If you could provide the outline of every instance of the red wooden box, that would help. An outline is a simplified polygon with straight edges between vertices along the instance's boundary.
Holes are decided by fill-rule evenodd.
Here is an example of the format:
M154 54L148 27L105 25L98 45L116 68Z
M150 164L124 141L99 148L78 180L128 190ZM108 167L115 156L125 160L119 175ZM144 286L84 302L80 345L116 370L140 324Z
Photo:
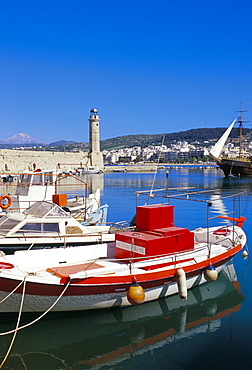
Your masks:
M172 236L173 239L174 237L175 243L175 248L174 252L178 252L183 251L190 250L194 249L194 233L189 231L184 233L183 233Z
M154 228L153 232L166 236L170 236L175 235L184 234L189 232L189 229L184 228L180 227L172 226L171 226L163 228L155 229Z
M125 232L121 233L116 233L116 241L115 256L117 259L139 258L138 260L144 259L151 256L152 257L166 253L167 253L167 237L163 236L152 235L151 233L131 232ZM172 243L175 241L171 241Z
M162 205L153 205L141 206L137 207L136 214L136 226L137 230L148 230L152 231L152 230L166 227L174 225L174 206L168 205Z
M171 235L167 236L160 234L156 232L125 232L116 234L116 240L115 257L118 259L124 259L137 258L137 260L142 260L148 258L152 258L156 256L164 255L181 251L189 250L194 248L194 234L187 229L178 228L180 232L175 235Z

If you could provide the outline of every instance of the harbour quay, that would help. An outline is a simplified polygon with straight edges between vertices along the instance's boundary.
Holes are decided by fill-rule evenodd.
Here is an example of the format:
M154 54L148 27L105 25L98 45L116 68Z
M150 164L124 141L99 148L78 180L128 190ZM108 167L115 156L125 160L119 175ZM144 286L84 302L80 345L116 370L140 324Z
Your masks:
M29 170L38 169L49 170L59 168L64 171L71 169L75 171L78 167L87 166L89 157L87 152L63 152L22 150L12 149L0 149L0 173L18 173ZM158 168L156 164L147 164L137 165L131 164L133 165L125 165L103 166L102 172L133 172L154 171Z
M152 172L157 170L157 164L151 163L149 164L141 164L123 165L105 165L104 168L104 172Z
M0 173L18 173L29 170L38 169L49 170L58 168L60 166L61 170L66 171L70 169L75 170L79 167L84 167L88 165L89 157L88 153L82 152L65 152L22 150L14 149L0 149ZM195 165L187 163L188 164L179 164L169 163L161 165L156 163L145 163L141 164L137 163L138 164L112 165L105 165L101 168L102 172L149 172L156 171L157 169L166 169L190 167L218 167L213 163Z
M9 172L14 173L18 173L29 170L38 169L56 169L60 163L60 169L65 170L72 168L77 168L81 164L85 167L87 160L88 155L83 152L64 152L42 151L25 150L7 149L0 149L0 172L4 173Z

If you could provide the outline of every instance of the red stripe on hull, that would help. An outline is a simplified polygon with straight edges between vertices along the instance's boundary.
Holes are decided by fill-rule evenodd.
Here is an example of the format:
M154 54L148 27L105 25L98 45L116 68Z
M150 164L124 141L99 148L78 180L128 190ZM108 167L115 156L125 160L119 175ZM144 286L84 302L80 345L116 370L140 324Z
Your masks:
M81 296L114 293L122 293L127 290L132 283L132 275L122 276L114 276L93 277L84 279L73 279L64 296ZM153 272L135 275L137 282L145 289L153 288L169 284L176 281L175 275L177 268L157 272ZM199 274L207 267L211 264L216 267L223 265L242 249L241 244L235 247L222 254L220 260L220 255L183 268L188 278ZM49 284L37 283L26 281L26 287L25 294L41 296L59 296L64 288L64 284ZM20 282L20 280L14 280L0 277L0 290L6 292L11 292ZM16 291L16 293L22 293L23 287L22 284Z

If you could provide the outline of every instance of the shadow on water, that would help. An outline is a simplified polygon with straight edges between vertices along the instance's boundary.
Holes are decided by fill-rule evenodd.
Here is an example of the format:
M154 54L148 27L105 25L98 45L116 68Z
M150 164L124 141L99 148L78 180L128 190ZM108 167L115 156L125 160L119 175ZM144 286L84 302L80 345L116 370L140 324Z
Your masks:
M178 368L176 362L188 368L193 365L192 361L198 357L197 353L191 353L195 340L201 340L206 352L210 333L225 329L234 312L239 312L244 297L240 290L233 263L229 263L221 273L217 281L205 284L190 290L187 301L183 301L176 295L138 306L121 309L115 309L84 312L64 313L56 313L50 314L32 326L20 331L17 336L12 352L5 364L4 368L23 369L53 369L124 368L138 369L139 367L148 369L155 368L168 368L163 364L164 356L169 363L169 368ZM12 315L3 315L0 330L4 332L13 328L16 316ZM10 340L10 336L1 337L1 356L5 356ZM183 358L173 358L180 342L183 342ZM22 318L22 325L34 319L35 315L25 314ZM235 351L235 343L229 343L229 351Z

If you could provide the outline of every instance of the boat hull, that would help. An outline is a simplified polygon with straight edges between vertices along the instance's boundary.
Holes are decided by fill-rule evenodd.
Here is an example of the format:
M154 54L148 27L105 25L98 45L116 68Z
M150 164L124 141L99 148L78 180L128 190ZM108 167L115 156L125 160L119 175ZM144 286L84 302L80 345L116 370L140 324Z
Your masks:
M104 287L104 293L94 294L84 294L89 292L85 288L81 289L78 287L78 295L63 295L55 306L50 311L73 311L99 309L117 307L125 307L130 305L126 295L128 284L123 287L117 289L115 286L111 292L106 292L106 287ZM38 294L27 294L27 289L25 296L22 312L44 312L52 307L57 298L57 295L46 295L46 292L51 292L48 294L52 294L53 288L44 285L40 285L36 287ZM172 278L170 282L166 281L164 283L157 286L145 289L145 298L144 302L148 302L173 295L178 293L178 288L177 281ZM11 297L6 300L5 304L0 306L0 312L19 312L22 293L14 293ZM198 272L187 278L186 283L187 290L203 284L207 282L202 271ZM7 280L3 281L0 277L0 282L1 290L5 288L9 289ZM0 293L0 300L4 299L9 294L2 291ZM226 264L227 261L216 269L219 273ZM63 291L64 286L60 286L57 290L59 295ZM17 286L19 282L14 282L15 286ZM94 290L100 290L97 286ZM29 292L29 282L27 288ZM43 291L43 295L38 293Z
M32 272L28 267L24 267L22 272L19 267L14 267L8 270L3 270L0 275L0 299L1 301L11 293L0 307L0 312L19 312L23 294L24 296L24 304L22 308L22 312L45 312L46 310L57 311L69 311L97 309L130 306L127 296L128 290L132 283L133 278L130 265L127 266L116 263L118 269L124 268L118 275L111 274L107 268L105 274L94 276L94 270L91 270L91 275L84 278L77 275L72 275L72 278L59 268L55 269L47 269L46 276L40 277L40 270ZM134 277L144 290L145 294L144 303L179 293L179 284L176 276L176 272L181 263L169 267L134 274ZM183 268L186 275L185 285L187 290L195 286L201 285L207 281L204 274L207 267L212 264L219 273L229 260L244 247L240 244L219 255L213 256L197 263L185 265ZM92 264L91 268L95 269L97 267ZM9 261L11 262L11 255Z
M218 162L219 167L223 170L225 177L227 177L231 175L235 176L244 177L252 177L252 167L251 162L233 159L222 159L222 160Z

